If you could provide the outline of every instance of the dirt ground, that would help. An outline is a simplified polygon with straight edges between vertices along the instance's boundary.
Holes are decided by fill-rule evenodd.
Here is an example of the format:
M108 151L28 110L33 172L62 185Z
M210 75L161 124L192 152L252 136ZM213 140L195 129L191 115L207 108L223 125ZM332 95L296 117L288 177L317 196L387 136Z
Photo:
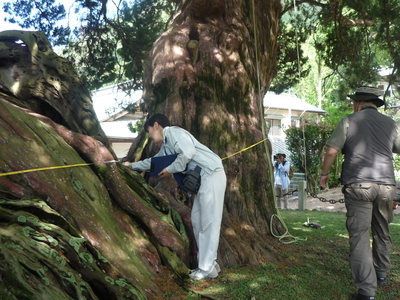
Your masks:
M339 203L332 204L328 202L322 202L320 199L308 196L306 202L305 209L310 210L324 211L339 212L346 212L345 203ZM323 198L327 200L336 200L344 199L344 196L341 191L341 187L333 188L322 192L317 194L318 197ZM288 209L298 209L298 199L296 196L289 198L288 203ZM398 207L394 210L394 214L400 215L400 207Z

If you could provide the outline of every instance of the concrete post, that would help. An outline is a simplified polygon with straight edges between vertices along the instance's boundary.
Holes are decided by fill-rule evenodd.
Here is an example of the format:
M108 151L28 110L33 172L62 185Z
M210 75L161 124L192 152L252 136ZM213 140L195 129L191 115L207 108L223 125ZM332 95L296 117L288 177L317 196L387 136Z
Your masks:
M306 192L306 181L299 181L298 184L298 209L301 210L305 210L307 209L306 206L307 193Z

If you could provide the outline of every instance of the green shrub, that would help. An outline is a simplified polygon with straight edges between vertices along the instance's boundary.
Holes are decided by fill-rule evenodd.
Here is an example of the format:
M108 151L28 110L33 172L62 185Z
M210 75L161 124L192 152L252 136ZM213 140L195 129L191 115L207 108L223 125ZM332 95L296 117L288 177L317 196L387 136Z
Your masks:
M290 152L290 160L295 169L306 174L307 184L307 189L311 192L319 192L319 182L321 171L323 157L325 153L325 146L334 129L333 125L324 122L306 121L301 124L301 127L291 127L285 131L286 135L286 143ZM330 174L330 187L340 186L338 179L340 175L340 170L342 158L341 154L336 158L336 163L332 166Z

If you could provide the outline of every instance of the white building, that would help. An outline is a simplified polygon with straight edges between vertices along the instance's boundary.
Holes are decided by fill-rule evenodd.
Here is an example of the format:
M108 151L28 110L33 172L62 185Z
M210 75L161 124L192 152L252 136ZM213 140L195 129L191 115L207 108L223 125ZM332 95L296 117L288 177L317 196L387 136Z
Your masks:
M285 140L286 136L284 130L288 129L291 126L299 127L301 118L306 119L311 117L309 116L313 116L318 120L320 116L326 114L325 111L308 103L294 95L286 94L284 93L279 95L269 91L264 98L264 114L268 130L268 137L271 142L273 154L278 153L284 153L288 156L289 152L287 148Z
M130 131L128 126L129 122L133 125L139 120L143 118L143 114L139 109L134 113L130 113L117 107L119 103L131 104L137 104L141 101L142 91L136 91L129 96L123 91L114 86L110 86L94 91L92 94L93 105L102 128L109 140L113 149L119 158L123 157L127 154L130 147L137 134ZM269 91L264 98L264 109L265 119L269 128L268 137L272 143L273 153L285 153L289 154L286 147L284 130L292 126L299 126L301 118L307 118L313 115L317 118L321 115L326 114L325 111L307 103L303 100L293 95L285 94L276 94Z

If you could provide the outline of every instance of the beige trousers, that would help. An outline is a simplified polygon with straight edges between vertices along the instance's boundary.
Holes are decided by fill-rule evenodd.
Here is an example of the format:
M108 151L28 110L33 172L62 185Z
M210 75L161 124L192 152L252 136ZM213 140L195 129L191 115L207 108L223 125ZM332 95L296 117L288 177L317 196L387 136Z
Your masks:
M348 185L343 188L347 213L346 225L349 235L350 254L349 261L353 279L359 293L368 296L374 296L377 288L377 277L386 277L390 267L390 261L389 256L391 251L392 243L389 230L389 224L393 219L393 213L392 202L395 196L396 190L396 186L386 185L381 185L373 183L357 183ZM370 227L372 234L372 249L371 251L369 231Z
M281 185L275 185L275 189L277 202L277 207L281 209L283 209L281 208L287 209L288 203L288 196L286 196L280 197L283 195L287 193L288 193L288 188L283 190ZM281 204L283 204L283 208L282 206Z

